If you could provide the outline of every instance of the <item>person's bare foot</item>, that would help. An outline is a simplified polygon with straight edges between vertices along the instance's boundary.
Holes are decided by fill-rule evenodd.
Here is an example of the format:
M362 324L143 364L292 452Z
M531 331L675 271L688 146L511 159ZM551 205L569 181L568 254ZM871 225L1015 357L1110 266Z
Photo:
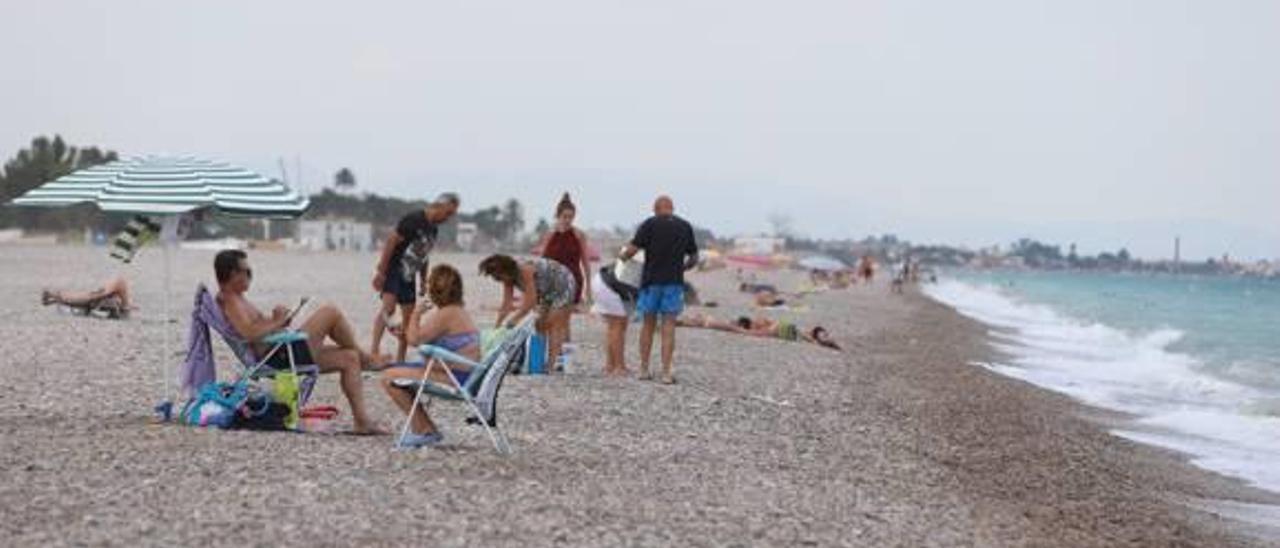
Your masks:
M371 423L367 424L355 423L350 434L362 436L381 436L391 434L388 430L382 428L376 424Z
M391 362L390 356L385 354L371 354L361 351L361 366L364 371L381 371L387 368Z

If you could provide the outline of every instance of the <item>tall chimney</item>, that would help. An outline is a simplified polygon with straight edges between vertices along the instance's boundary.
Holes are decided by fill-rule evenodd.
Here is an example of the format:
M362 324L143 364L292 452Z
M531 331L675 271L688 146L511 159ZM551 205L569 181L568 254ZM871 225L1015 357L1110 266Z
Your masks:
M1175 236L1173 262L1174 260L1174 270L1176 271L1180 270L1180 236Z

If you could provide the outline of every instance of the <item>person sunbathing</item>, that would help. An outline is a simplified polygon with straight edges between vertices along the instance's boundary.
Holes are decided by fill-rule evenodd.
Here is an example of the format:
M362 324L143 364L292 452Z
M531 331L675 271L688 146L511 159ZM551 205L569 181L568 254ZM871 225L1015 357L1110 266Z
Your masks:
M353 418L353 433L360 435L385 434L368 415L363 398L361 371L365 368L378 368L383 361L358 347L353 328L341 311L331 304L321 305L303 321L299 330L307 335L309 349L322 373L339 372L342 390L351 407ZM245 252L229 248L215 255L214 268L220 290L216 300L228 322L240 337L249 342L255 354L262 355L271 350L260 342L264 337L286 328L290 323L289 309L283 306L274 307L269 316L260 311L244 296L250 287L253 275ZM335 344L324 344L331 339Z
M843 349L830 338L829 332L823 326L816 326L806 331L797 324L758 316L754 317L741 316L732 322L718 320L708 315L692 314L677 319L677 326L711 329L751 336L773 338L791 341L804 341L839 351Z
M770 290L761 290L754 293L754 301L756 306L762 308L781 307L787 305L787 300L780 296L776 291Z
M481 360L480 331L464 307L462 275L450 265L439 265L431 269L426 282L427 299L420 300L411 313L409 322L405 327L406 340L411 348L425 343L434 345L476 362ZM439 444L443 437L423 406L413 408L414 392L394 383L398 379L422 380L422 373L420 364L398 364L385 370L381 378L383 389L402 412L411 414L411 432L399 441L400 446L413 448ZM447 364L459 384L465 383L471 372L470 368L459 364ZM433 369L430 380L443 385L452 385L448 373L442 369Z
M745 281L740 283L739 288L739 292L757 294L761 292L768 292L777 293L777 287L771 284L757 283L753 281Z
M42 291L41 301L44 306L55 304L66 306L82 312L86 315L95 311L103 311L111 318L115 319L128 317L129 313L136 309L132 304L129 287L125 278L117 276L109 280L99 288L88 292L61 291L46 289Z

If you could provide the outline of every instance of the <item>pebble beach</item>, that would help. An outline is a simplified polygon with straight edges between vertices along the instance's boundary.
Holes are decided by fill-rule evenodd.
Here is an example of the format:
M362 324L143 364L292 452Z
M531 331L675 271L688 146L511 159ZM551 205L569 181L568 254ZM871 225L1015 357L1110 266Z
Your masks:
M437 404L432 410L447 439L440 449L393 450L394 437L205 430L153 422L151 408L166 392L161 370L177 375L195 286L212 284L212 251L180 250L173 254L172 322L162 321L163 259L158 249L145 249L133 265L115 264L101 247L2 244L0 253L0 541L5 546L117 545L748 546L1268 546L1280 538L1267 524L1234 518L1220 508L1280 504L1280 496L1193 467L1180 455L1108 435L1117 416L977 367L992 356L986 328L911 289L897 296L883 283L810 295L789 311L755 312L729 272L693 273L689 279L718 307L699 310L723 318L751 312L827 328L846 351L695 329L679 330L675 386L603 376L603 322L584 313L574 316L575 364L562 375L509 377L502 390L498 414L515 454L497 455L481 429L466 425L462 406ZM376 305L371 285L373 254L250 251L255 286L248 296L261 306L294 303L304 295L343 308L366 344ZM86 289L117 273L129 278L141 310L122 322L80 317L39 305L41 288ZM466 274L467 307L481 324L491 321L500 287L476 276L477 255L439 255ZM364 390L375 416L386 429L398 429L401 417L368 373ZM334 377L322 377L312 402L338 405L347 424L351 416ZM235 358L217 341L220 379L233 376ZM635 371L638 324L628 332L627 363ZM780 287L796 287L802 273L769 274ZM165 330L173 342L170 356L161 356Z

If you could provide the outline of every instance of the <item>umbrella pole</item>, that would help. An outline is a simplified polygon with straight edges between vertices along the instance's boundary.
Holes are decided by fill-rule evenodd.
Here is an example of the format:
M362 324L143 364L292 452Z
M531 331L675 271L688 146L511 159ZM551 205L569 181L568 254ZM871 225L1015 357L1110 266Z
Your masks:
M170 301L172 269L171 264L172 259L171 254L173 243L166 241L162 243L164 258L164 283L162 300L164 313L161 324L163 331L163 354L160 363L160 370L164 380L161 402L167 401L172 392L171 386L172 380L171 368L167 365L172 356L170 319L171 305Z

